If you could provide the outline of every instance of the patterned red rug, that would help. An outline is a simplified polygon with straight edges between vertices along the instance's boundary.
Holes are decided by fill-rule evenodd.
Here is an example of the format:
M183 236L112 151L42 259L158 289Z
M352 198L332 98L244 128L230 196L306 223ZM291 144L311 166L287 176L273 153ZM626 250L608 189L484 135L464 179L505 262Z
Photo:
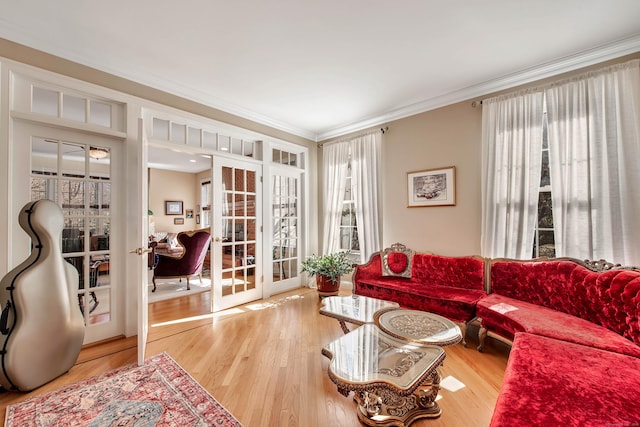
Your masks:
M210 395L165 352L147 360L143 366L129 365L43 395L34 397L7 407L5 427L39 426L130 426L141 427L166 426L242 426L218 401Z

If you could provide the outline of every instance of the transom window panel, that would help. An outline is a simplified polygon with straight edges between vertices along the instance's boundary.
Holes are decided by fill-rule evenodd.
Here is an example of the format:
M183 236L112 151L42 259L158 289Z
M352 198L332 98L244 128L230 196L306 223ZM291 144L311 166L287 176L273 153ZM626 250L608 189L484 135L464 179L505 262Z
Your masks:
M152 122L152 137L157 140L166 141L180 145L188 146L196 148L204 148L251 158L256 157L256 152L258 141L247 140L204 129L195 125L191 125L157 117L153 117Z
M124 104L106 100L98 99L80 94L67 92L65 89L54 89L33 85L31 88L31 99L30 112L63 119L83 123L95 125L120 131L123 131Z

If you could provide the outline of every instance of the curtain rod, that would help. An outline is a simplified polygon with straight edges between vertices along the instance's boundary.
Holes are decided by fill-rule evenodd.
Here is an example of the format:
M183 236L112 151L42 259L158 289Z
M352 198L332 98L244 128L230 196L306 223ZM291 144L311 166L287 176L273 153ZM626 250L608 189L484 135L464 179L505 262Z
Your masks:
M633 66L640 61L640 59L633 59L626 61L612 64L597 68L558 78L542 84L522 88L509 92L484 98L484 100L495 98L503 96L506 97L528 92L540 92L555 86L566 84L567 82L583 80L606 73ZM474 108L483 105L483 100L478 101L473 101L470 105Z
M390 129L387 125L376 130L372 130L355 135L351 137L337 140L333 141L323 144L318 144L318 147L322 147L326 144L330 144L347 141L348 140L370 134L376 132L380 132L384 134Z

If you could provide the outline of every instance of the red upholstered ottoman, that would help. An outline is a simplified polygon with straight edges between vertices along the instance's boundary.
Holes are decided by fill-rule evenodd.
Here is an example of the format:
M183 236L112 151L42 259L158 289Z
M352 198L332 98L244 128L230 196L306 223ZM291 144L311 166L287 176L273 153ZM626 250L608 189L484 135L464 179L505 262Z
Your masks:
M491 427L543 426L547 427L560 426L592 427L637 425L640 421L640 359L612 352L525 333L516 333L501 389L491 422Z

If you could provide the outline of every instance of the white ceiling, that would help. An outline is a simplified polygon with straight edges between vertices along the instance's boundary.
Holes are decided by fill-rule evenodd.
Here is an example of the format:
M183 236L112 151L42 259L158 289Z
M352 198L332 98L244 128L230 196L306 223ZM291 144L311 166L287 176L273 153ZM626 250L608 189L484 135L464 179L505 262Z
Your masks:
M114 0L101 2L70 0L0 0L0 37L224 110L304 137L321 140L427 110L630 53L640 51L640 0L545 0L531 1L495 0L476 1L408 0L256 0L234 1L210 0Z

